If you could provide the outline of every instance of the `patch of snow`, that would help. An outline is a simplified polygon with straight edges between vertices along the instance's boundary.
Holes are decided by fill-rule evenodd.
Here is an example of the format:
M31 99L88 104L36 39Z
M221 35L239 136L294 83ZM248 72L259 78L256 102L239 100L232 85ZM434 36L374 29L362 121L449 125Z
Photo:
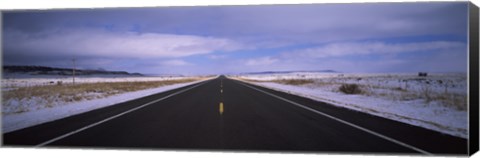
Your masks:
M442 74L432 75L426 78L421 78L417 80L416 74L344 74L322 73L297 74L293 73L288 75L251 75L233 76L233 78L248 79L247 82L260 86L301 96L328 103L337 106L351 109L386 118L422 127L463 138L467 138L468 134L467 129L467 111L458 109L450 106L444 106L442 102L435 100L428 102L421 98L405 99L400 99L396 98L401 93L406 93L405 88L411 93L415 93L420 92L423 86L427 85L433 92L440 93L444 91L446 86L449 93L461 95L466 95L466 76L455 74ZM369 89L372 93L379 94L385 94L385 96L369 95L349 95L339 92L338 89L341 83L353 83L367 87L375 87ZM313 79L314 83L301 85L289 85L270 81L275 80L281 80L283 79ZM400 92L392 88L400 88L405 91ZM407 87L404 85L407 80ZM445 82L452 82L446 85ZM424 83L429 80L428 84Z
M6 90L10 88L10 89L18 87L26 87L42 85L53 85L61 83L62 84L72 84L73 80L72 77L58 76L47 76L49 77L26 78L18 78L20 77L12 78L2 78L1 82L2 86L2 90ZM82 76L82 77L75 77L75 83L86 83L109 82L130 82L137 81L135 82L144 81L156 81L175 80L188 78L192 77L172 76L141 76L137 77L105 76L106 77L98 76L91 76L87 77Z
M109 106L150 95L163 92L174 89L190 85L206 80L208 79L201 80L192 82L169 85L156 88L147 89L133 92L129 92L115 95L104 98L68 103L62 106L56 106L49 108L44 108L36 110L13 114L2 115L2 132L4 133L9 132L39 124L52 121L74 115ZM36 102L36 99L31 100Z

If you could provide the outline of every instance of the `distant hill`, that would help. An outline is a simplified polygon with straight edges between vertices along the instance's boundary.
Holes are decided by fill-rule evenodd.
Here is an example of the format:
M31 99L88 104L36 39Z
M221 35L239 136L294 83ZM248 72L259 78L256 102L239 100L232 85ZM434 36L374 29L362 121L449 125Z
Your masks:
M244 74L277 74L292 73L301 72L306 73L311 72L309 73L313 72L330 73L335 73L338 71L330 70L321 70L307 71L301 70L299 71L267 71L259 72L255 72L241 73Z
M58 75L63 76L61 75L69 76L73 73L71 68L60 68L41 66L14 66L6 65L8 66L3 66L3 74L13 74L34 75ZM129 73L125 71L115 71L97 70L93 70L75 69L75 75L78 76L83 76L104 75L112 75L133 76L143 76L142 74L138 73Z

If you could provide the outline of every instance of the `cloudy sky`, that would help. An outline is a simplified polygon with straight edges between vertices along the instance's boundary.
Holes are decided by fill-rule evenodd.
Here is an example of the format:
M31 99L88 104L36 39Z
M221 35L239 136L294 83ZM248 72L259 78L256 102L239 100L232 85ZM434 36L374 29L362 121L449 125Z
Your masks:
M296 70L333 70L343 72L416 72L420 71L437 72L467 72L467 2L456 2L454 3L378 3L354 4L278 5L244 6L174 7L98 9L30 11L11 11L3 13L3 65L36 65L60 67L72 67L71 59L76 58L78 67L86 69L97 69L118 70L151 74L208 74Z

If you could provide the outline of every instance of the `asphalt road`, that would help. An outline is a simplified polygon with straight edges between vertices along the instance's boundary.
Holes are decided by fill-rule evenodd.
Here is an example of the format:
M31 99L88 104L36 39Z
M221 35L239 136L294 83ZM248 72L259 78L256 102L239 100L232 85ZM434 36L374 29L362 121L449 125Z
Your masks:
M467 140L418 127L338 107L301 97L256 86L221 76L215 79L134 100L55 121L3 134L4 146L68 147L97 148L121 148L193 150L265 151L298 152L360 153L433 154L467 154Z

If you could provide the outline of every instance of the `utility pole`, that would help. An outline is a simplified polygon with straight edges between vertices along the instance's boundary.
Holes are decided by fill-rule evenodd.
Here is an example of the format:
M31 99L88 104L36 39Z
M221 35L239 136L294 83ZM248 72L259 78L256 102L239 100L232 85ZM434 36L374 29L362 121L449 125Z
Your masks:
M72 68L73 74L72 72L73 76L73 85L75 85L75 58L72 59L73 63L73 70Z

